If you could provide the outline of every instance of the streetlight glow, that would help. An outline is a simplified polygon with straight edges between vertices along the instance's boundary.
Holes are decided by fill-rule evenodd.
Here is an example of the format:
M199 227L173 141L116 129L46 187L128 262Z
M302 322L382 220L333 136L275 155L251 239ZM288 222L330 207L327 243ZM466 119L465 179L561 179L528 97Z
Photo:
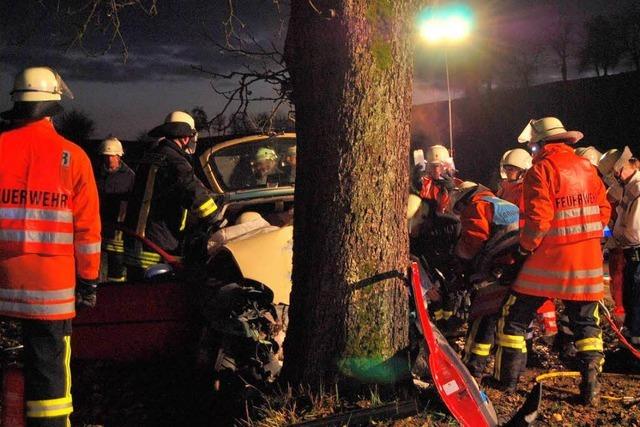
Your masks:
M420 14L418 26L420 36L426 41L431 44L435 44L445 42L455 42L460 41L468 37L471 31L472 23L471 11L468 8L459 6L440 9L428 8Z
M421 38L431 45L442 44L444 53L448 103L449 137L450 153L453 157L453 136L452 107L447 48L450 45L463 40L469 36L472 28L472 18L473 14L470 8L464 5L451 5L442 7L430 7L423 10L418 17L418 31Z

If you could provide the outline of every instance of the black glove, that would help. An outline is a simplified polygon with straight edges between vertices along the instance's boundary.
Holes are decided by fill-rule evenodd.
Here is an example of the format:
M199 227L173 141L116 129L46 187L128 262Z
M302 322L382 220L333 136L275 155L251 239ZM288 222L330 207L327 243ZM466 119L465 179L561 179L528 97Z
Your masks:
M443 183L444 188L448 191L452 191L457 188L456 184L455 183L454 177L451 173L447 172L445 172L441 174L441 179Z
M97 287L98 283L97 279L93 280L89 280L78 277L76 280L76 308L86 307L87 308L94 308L96 304L97 300Z
M502 284L511 284L516 278L521 270L524 263L528 257L532 252L525 249L519 246L510 254L513 261L513 263L501 266L502 273L500 275L500 279Z

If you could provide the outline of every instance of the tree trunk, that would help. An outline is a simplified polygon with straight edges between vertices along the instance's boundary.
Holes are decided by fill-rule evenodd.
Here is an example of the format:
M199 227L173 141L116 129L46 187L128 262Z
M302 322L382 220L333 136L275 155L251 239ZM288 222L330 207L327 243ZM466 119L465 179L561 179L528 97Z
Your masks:
M380 273L406 271L408 259L408 242L406 218L408 179L412 69L413 65L411 39L413 1L371 0L316 0L292 2L285 52L292 79L298 141L298 171L296 176L293 287L291 295L290 324L284 346L285 356L283 379L294 384L308 384L314 387L344 378L375 382L394 381L396 374L390 361L396 352L406 347L408 339L408 296L406 287L400 279L388 279L362 287L355 285Z

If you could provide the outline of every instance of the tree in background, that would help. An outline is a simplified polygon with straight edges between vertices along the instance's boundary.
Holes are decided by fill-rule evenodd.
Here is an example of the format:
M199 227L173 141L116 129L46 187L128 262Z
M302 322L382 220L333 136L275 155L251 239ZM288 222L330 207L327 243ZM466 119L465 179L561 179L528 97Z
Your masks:
M200 132L205 131L210 135L210 125L207 114L202 106L197 106L191 109L191 116L194 118L196 130Z
M558 61L563 82L568 82L568 62L572 55L572 48L575 42L575 26L571 21L571 16L568 3L560 2L558 6L558 19L555 28L550 29L551 32L548 44L551 49L551 51Z
M90 137L91 137L95 130L95 122L84 112L75 109L58 116L54 117L54 123L57 130L60 134L71 141L83 146Z
M632 63L636 71L640 71L640 5L636 4L628 10L629 11L619 18L619 22L622 30L623 53Z
M405 284L395 276L406 272L408 260L408 242L406 216L413 58L412 32L416 1L316 0L291 2L291 14L285 48L285 58L291 74L298 140L298 173L296 177L293 278L289 327L284 347L283 378L293 384L309 384L315 388L347 378L359 382L393 382L398 380L398 367L407 367L407 360L396 359L408 343L408 296Z
M609 72L617 66L621 60L624 47L622 41L621 29L613 19L602 16L597 16L586 23L586 38L585 43L580 54L580 65L582 70L593 68L598 76L602 75L607 76Z

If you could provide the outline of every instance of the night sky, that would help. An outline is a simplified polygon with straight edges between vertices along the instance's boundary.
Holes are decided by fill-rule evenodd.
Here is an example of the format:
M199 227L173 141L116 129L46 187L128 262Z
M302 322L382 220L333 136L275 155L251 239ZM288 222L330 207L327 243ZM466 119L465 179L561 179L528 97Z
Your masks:
M220 54L213 40L224 41L222 23L227 17L226 1L158 0L158 15L148 18L139 10L130 7L121 14L122 32L129 53L125 64L118 41L103 55L110 33L91 32L82 48L68 46L74 35L73 19L61 18L65 9L56 6L70 2L52 0L1 1L0 11L0 109L10 108L9 94L15 73L24 66L49 65L58 70L75 94L75 100L63 102L66 108L83 110L96 122L97 128L93 138L103 138L109 134L131 139L160 123L168 112L178 109L189 110L195 106L202 106L211 118L219 111L225 100L213 92L209 77L191 66L200 66L222 72L236 69L243 60ZM574 27L577 41L583 36L584 21L595 15L617 13L625 9L634 0L506 1L472 1L477 16L476 33L461 50L475 48L473 43L499 50L521 46L526 49L535 44L543 45L557 27L560 6L565 9ZM286 31L279 31L281 21L287 23L287 6L282 3L280 12L275 10L273 0L241 0L237 2L235 26L239 29L243 23L260 43L281 47ZM435 49L418 46L413 102L417 104L446 98L441 52ZM560 80L559 69L551 57L540 61L534 83ZM263 86L255 90L254 94L269 94L271 89ZM569 78L577 78L588 73L580 74L572 65ZM264 110L267 106L258 104L253 107L254 112ZM454 90L458 87L454 68L452 75ZM456 60L456 52L452 52L452 62Z

